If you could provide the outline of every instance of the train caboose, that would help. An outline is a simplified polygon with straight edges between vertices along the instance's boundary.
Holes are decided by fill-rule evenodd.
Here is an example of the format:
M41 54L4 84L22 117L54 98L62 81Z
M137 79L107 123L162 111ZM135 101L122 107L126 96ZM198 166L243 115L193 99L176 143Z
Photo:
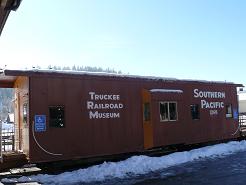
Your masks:
M185 145L233 139L237 138L241 135L237 131L239 126L238 115L237 87L243 86L235 83L192 80L181 80L170 78L149 77L69 71L35 70L4 70L0 77L1 87L15 88L15 150L23 152L31 163L35 163L76 159L143 151L160 147L180 144Z

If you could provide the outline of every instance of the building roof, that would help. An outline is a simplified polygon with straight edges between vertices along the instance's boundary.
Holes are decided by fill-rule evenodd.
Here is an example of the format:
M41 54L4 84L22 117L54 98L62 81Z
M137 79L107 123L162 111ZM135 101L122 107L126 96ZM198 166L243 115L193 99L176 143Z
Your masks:
M99 72L75 71L69 70L55 70L51 69L47 70L40 69L22 70L18 70L6 69L4 70L0 70L0 87L10 88L13 87L17 77L21 76L25 77L36 76L43 77L41 76L66 77L78 77L82 76L87 77L105 77L117 79L125 79L140 80L140 79L157 81L174 82L179 82L186 83L191 82L195 83L214 84L226 84L235 86L239 87L243 87L243 85L241 84L236 84L232 82L218 81L195 80L190 79L186 79L168 78L162 77L146 76L128 75L111 73Z
M3 29L9 15L11 11L12 10L16 11L19 6L22 0L0 0L0 36L1 34Z

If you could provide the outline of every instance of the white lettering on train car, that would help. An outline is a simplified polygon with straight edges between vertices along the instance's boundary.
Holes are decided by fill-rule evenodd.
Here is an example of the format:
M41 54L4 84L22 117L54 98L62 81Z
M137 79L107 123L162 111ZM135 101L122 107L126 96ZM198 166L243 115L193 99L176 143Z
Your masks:
M89 92L89 99L87 102L87 109L91 111L87 112L89 113L89 119L103 119L120 118L120 110L124 108L124 106L122 102L120 102L120 95L116 94L98 94L95 92ZM103 109L103 113L102 111Z
M225 92L221 92L205 91L199 91L199 89L194 89L194 97L197 98L216 98L214 99L219 98L223 98L224 100L225 96Z
M200 98L201 106L202 109L207 109L211 110L209 111L211 116L218 115L218 109L220 109L224 108L224 101L221 101L226 98L226 93L223 91L209 91L203 90L195 89L194 88L193 93L194 98ZM211 100L212 99L214 100Z
M89 111L89 118L92 119L105 119L116 118L120 118L120 114L119 112L117 113L110 113L106 112L108 113L102 112L104 113L99 113L98 111L92 112L93 111Z
M213 109L224 108L224 102L209 102L205 100L201 100L201 108L209 109Z

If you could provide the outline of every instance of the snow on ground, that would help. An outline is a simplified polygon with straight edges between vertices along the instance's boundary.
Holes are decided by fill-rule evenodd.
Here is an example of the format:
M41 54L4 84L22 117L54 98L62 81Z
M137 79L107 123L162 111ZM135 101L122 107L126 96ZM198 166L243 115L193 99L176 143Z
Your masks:
M119 179L134 177L134 176L147 174L155 171L162 170L169 167L182 164L187 162L191 162L197 160L203 160L207 158L214 158L223 157L239 151L246 151L246 141L232 141L232 142L210 146L205 147L184 152L178 152L168 155L160 157L134 156L126 160L118 162L104 162L103 164L97 165L84 169L77 170L72 172L67 172L56 175L51 175L41 174L27 177L23 177L16 179L3 179L2 183L19 182L27 182L34 181L46 184L70 184L100 182L111 179L116 178L121 178Z

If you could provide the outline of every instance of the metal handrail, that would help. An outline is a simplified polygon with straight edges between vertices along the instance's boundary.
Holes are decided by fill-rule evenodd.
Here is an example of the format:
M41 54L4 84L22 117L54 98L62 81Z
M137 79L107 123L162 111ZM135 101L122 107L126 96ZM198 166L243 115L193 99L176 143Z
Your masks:
M246 127L246 118L239 116L239 125L242 127Z
M1 141L2 153L8 151L14 151L14 141L15 143L14 139L15 137L14 130L10 129L11 130L2 130L2 137Z

